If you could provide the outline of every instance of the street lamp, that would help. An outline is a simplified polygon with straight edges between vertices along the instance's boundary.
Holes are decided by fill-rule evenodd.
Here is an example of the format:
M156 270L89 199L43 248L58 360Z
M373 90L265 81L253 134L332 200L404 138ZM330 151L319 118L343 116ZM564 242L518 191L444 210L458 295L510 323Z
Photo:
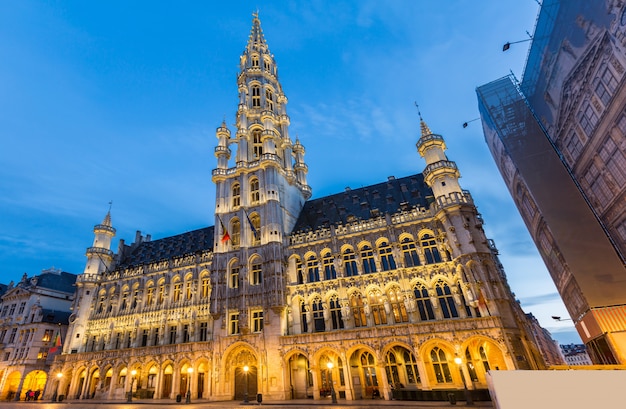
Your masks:
M60 385L61 379L63 376L62 372L58 372L56 375L57 380L57 384L51 401L56 402L58 397L58 392Z
M188 375L187 380L188 388L186 396L186 403L190 403L191 401L191 377L193 372L193 368L191 367L190 366L187 370Z
M245 377L244 390L244 403L249 403L248 396L248 374L249 368L246 364L243 368L244 373Z
M454 362L458 365L462 381L464 386L464 390L466 403L467 406L471 406L474 405L471 395L467 387L467 386L464 374L462 368L462 358L458 356L455 356L454 361Z
M559 316L552 316L550 317L556 321L572 321L572 319L570 318L562 318Z
M135 377L137 373L137 371L133 369L131 372L131 378L130 391L128 392L127 401L128 402L132 402L133 387L135 379Z
M329 370L329 379L331 391L331 395L332 403L337 403L337 399L333 383L332 376L333 363L329 361L328 363L327 361L327 366Z

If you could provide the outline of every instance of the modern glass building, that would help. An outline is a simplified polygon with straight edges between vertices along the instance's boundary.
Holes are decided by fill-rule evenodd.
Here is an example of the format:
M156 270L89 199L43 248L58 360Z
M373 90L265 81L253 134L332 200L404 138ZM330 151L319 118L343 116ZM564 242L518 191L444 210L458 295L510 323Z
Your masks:
M478 87L477 94L486 141L515 202L542 256L580 336L587 346L595 364L625 364L626 360L626 109L626 5L622 1L546 0L541 7L522 80L508 76Z

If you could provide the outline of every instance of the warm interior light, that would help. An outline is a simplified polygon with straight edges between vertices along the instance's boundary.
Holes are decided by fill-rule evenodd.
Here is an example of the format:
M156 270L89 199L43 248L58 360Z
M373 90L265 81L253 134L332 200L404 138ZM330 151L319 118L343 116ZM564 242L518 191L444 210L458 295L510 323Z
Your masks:
M244 372L248 373L247 372L249 371L249 367L247 365L243 367Z
M190 366L187 370L187 371L189 374L193 373L193 368L191 367Z
M62 378L63 376L64 375L60 372L59 371L56 375L58 379Z
M328 362L327 365L328 368L331 369L332 369L334 365L333 364L332 362Z
M131 373L132 376L134 377L137 373L137 371L136 370L132 370Z
M462 359L461 358L457 356L457 357L454 358L454 362L458 365L461 365L462 361Z

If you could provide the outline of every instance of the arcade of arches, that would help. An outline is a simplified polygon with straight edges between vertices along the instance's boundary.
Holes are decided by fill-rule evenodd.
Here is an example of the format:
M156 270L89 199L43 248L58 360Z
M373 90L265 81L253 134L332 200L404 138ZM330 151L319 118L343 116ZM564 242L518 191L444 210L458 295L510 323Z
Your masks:
M486 385L485 375L488 370L509 369L514 367L505 349L498 341L484 336L473 336L462 342L458 340L431 339L415 344L408 343L413 338L397 334L402 341L393 341L394 336L382 337L377 348L371 338L365 343L348 339L304 345L286 337L281 348L284 352L282 362L268 362L261 352L242 342L231 345L221 359L208 351L198 354L192 353L174 354L171 358L162 360L145 357L133 357L127 363L102 361L101 365L75 367L66 364L63 368L53 368L51 378L56 381L48 384L47 395L63 395L70 399L123 399L131 390L135 398L170 399L183 398L189 393L191 399L231 400L255 399L257 393L285 399L300 399L304 398L323 399L330 396L334 387L337 398L351 400L378 397L389 400L394 389L417 390L448 389L462 388L461 370L468 381L468 388L485 389ZM15 388L19 379L5 384L5 389ZM460 366L454 362L454 357L461 357L464 363ZM274 391L283 389L278 395Z

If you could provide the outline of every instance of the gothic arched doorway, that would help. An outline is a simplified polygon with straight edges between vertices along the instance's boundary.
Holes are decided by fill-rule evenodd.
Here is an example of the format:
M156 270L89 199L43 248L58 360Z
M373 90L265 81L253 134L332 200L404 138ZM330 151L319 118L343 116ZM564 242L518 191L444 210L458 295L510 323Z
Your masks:
M247 394L248 400L256 400L257 388L257 370L256 366L244 366L235 368L235 393L234 400L244 400Z
M289 360L291 399L305 399L313 396L313 379L310 372L308 359L302 354L296 354L291 356Z

